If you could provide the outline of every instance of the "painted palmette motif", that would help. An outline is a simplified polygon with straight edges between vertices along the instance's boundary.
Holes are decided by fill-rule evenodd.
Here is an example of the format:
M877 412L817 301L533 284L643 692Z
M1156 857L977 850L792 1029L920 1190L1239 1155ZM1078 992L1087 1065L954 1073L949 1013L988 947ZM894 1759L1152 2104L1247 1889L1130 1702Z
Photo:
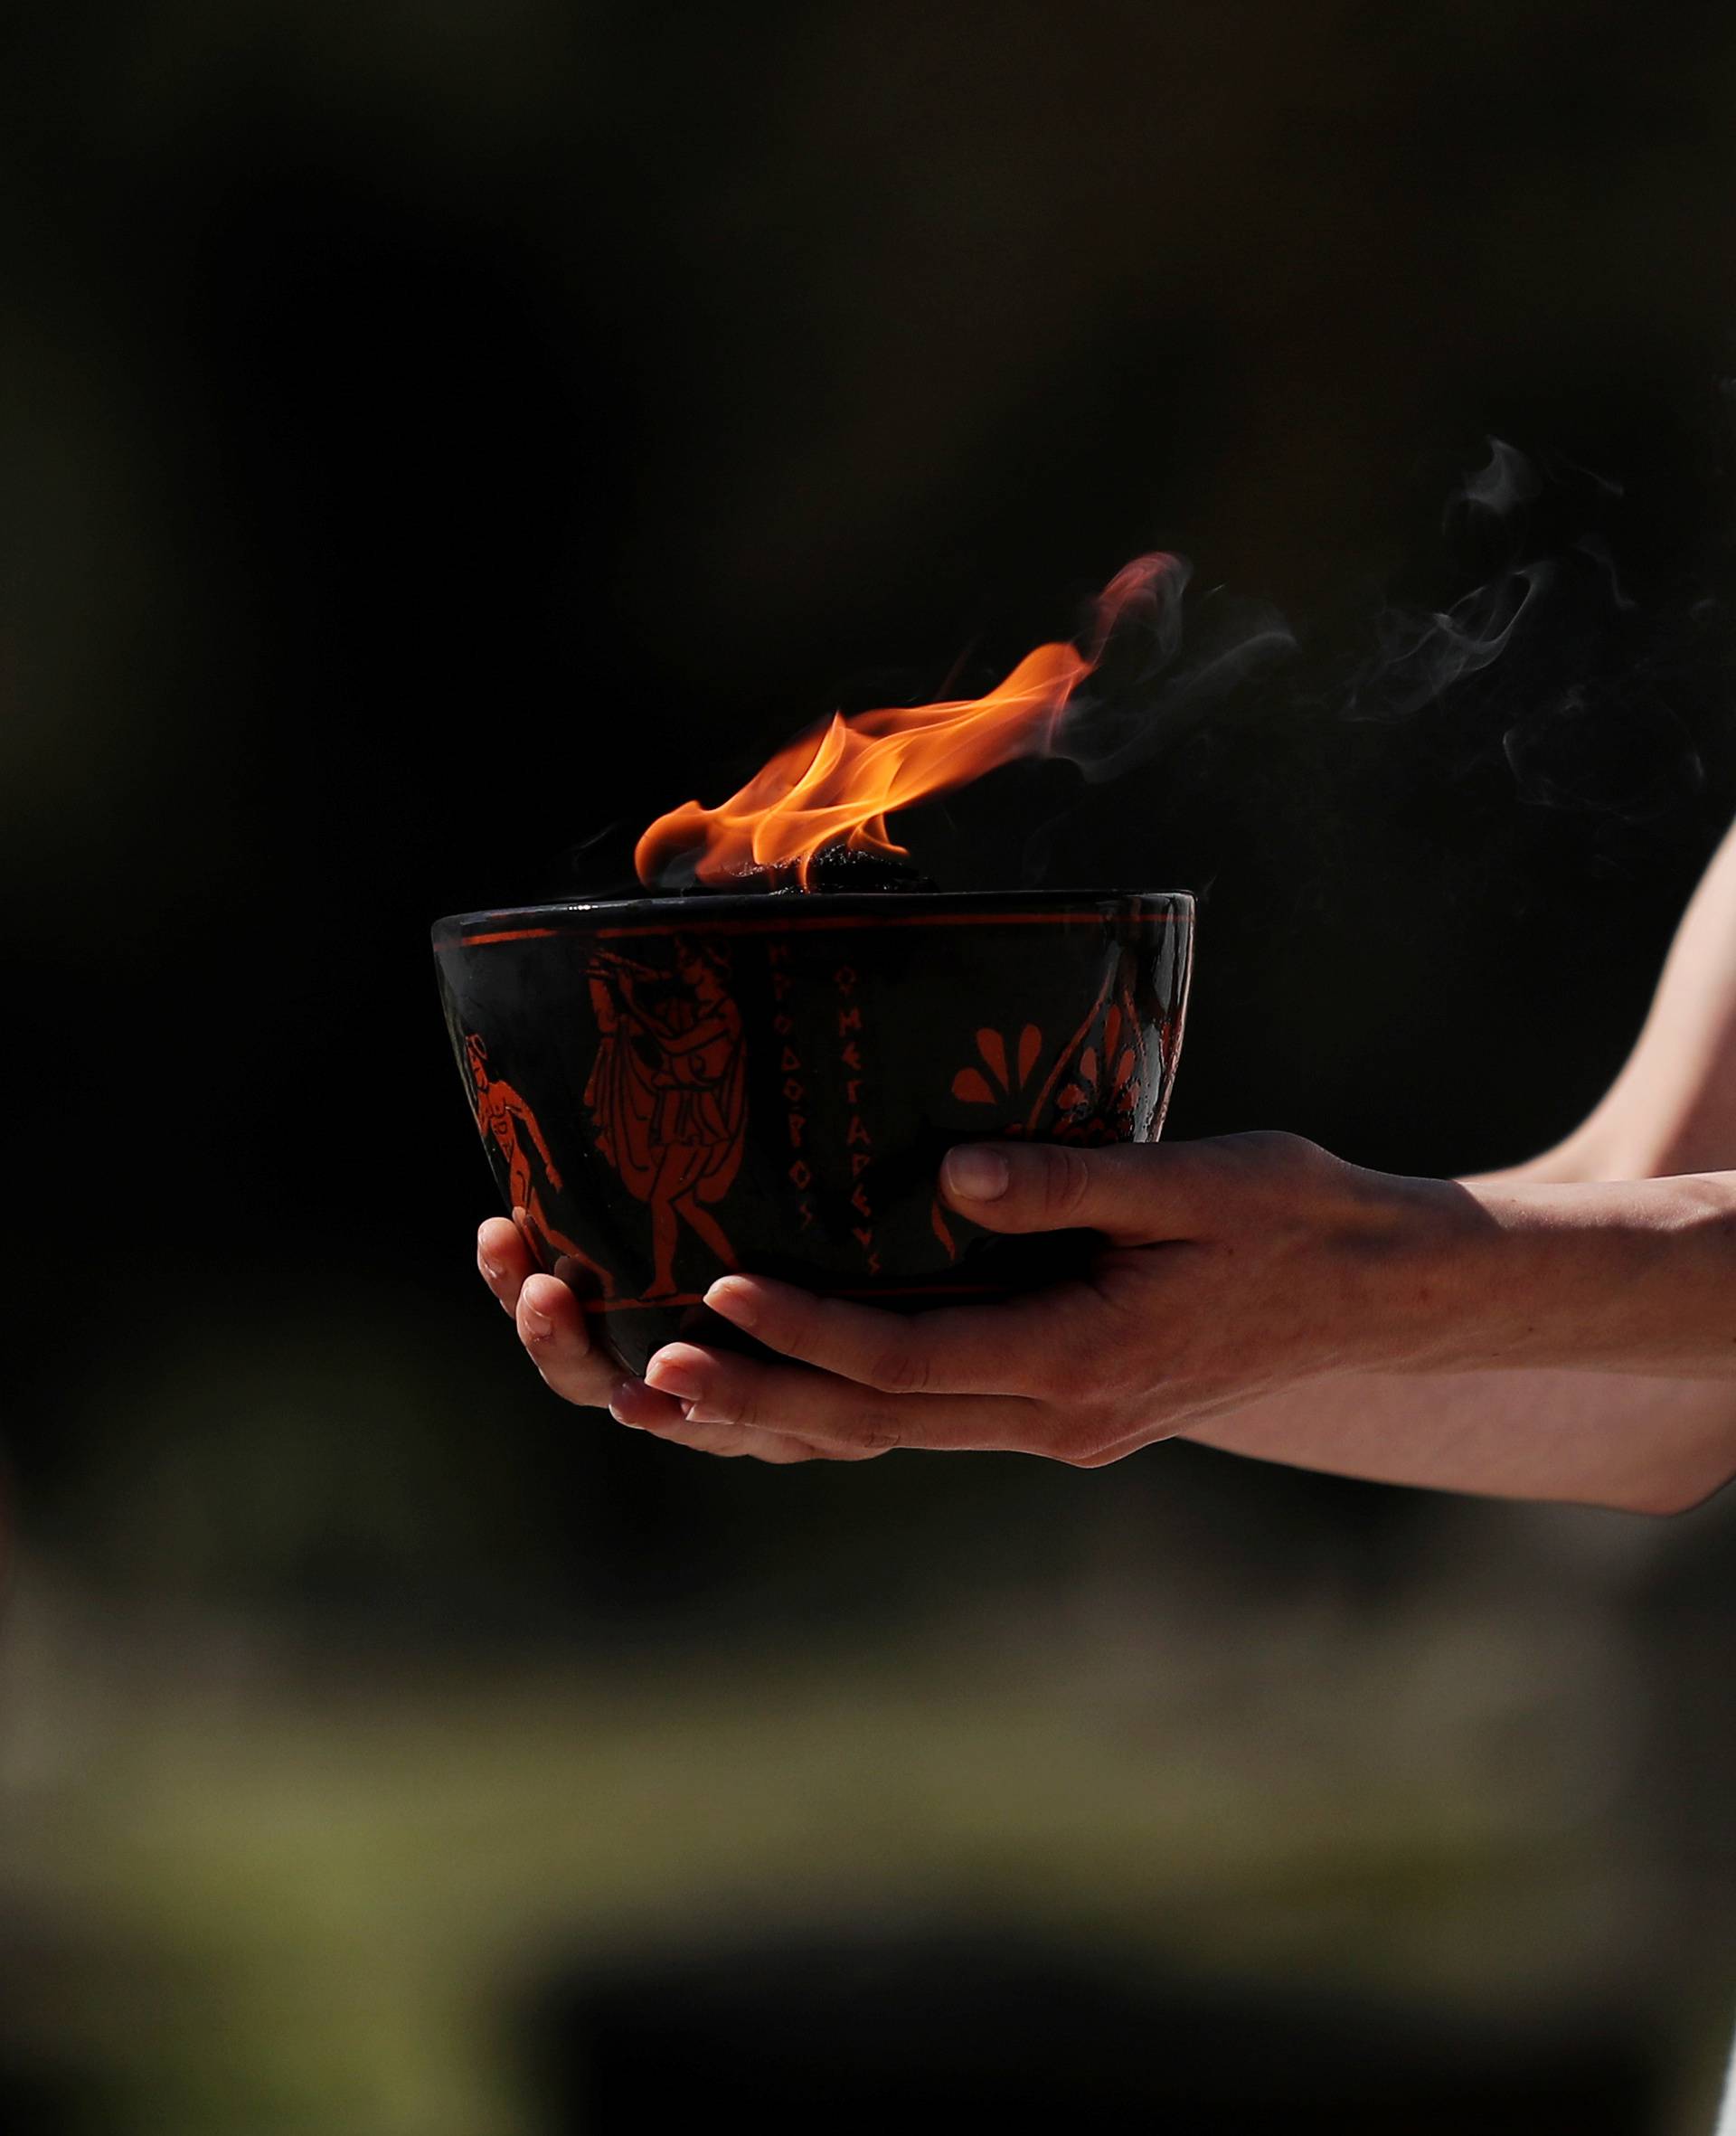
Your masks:
M833 1292L902 1305L995 1293L1051 1278L1067 1242L991 1237L944 1208L934 1195L939 1161L953 1142L983 1135L1033 1136L1085 1143L1151 1139L1159 1131L1175 1063L1191 958L1192 902L1182 893L960 894L907 893L730 898L540 908L442 922L435 943L448 1024L501 1191L540 1263L567 1276L607 1344L631 1370L681 1331L730 1340L701 1300L713 1278L739 1266Z
M976 1060L958 1070L951 1081L952 1094L966 1105L991 1107L1000 1119L1002 1134L1022 1133L1071 1142L1097 1143L1143 1139L1137 1123L1150 1073L1145 1034L1125 985L1119 999L1100 998L1084 1022L1053 1056L1043 1075L1044 1034L1029 1022L1017 1032L1016 1049L1000 1031L986 1027L975 1033Z
M1044 1032L1028 1021L1014 1035L986 1026L975 1034L975 1058L954 1073L949 1088L954 1098L966 1108L986 1108L994 1116L998 1134L1093 1145L1149 1139L1165 1094L1162 1063L1166 1046L1173 1063L1180 1035L1171 1027L1160 1027L1156 1044L1150 1046L1125 970L1118 968L1078 1029L1052 1054L1046 1052ZM958 1256L957 1219L936 1196L930 1213L930 1227L951 1260Z

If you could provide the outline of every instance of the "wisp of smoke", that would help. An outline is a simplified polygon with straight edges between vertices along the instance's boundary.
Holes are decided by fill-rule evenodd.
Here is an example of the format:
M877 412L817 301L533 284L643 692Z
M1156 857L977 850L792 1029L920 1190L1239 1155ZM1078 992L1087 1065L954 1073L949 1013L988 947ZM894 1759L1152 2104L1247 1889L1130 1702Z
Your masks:
M1376 652L1354 676L1344 701L1349 717L1405 719L1452 699L1453 716L1465 715L1467 750L1480 749L1486 722L1498 722L1498 748L1525 802L1587 811L1633 824L1656 818L1701 787L1704 769L1686 725L1663 693L1688 672L1688 663L1670 644L1670 619L1642 617L1638 601L1623 590L1608 541L1596 530L1581 532L1550 556L1523 557L1524 507L1543 497L1545 486L1530 461L1503 440L1491 438L1489 464L1469 475L1449 505L1446 524L1505 540L1510 561L1445 610L1425 615L1390 607L1378 623ZM1474 707L1460 685L1501 661L1501 673L1491 676ZM1605 497L1621 497L1620 484L1576 469Z
M1185 556L1168 554L1139 562L1162 568L1142 570L1130 592L1118 600L1116 591L1137 567L1129 566L1099 601L1099 634L1090 648L1098 663L1090 679L1072 697L1051 742L1051 754L1072 764L1093 785L1119 776L1171 744L1236 687L1297 648L1295 636L1276 611L1251 602L1232 602L1217 588L1206 594L1189 635L1198 640L1183 658L1184 603L1193 568Z

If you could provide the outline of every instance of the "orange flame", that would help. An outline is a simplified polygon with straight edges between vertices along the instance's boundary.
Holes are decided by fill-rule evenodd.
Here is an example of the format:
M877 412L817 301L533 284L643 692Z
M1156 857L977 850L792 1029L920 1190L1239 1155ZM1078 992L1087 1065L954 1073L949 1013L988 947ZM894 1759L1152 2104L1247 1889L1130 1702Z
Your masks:
M1099 600L1095 650L1089 656L1073 644L1044 643L1027 655L998 686L981 698L835 715L818 737L804 736L780 749L744 788L714 808L692 800L654 820L638 842L634 861L641 880L651 884L676 862L691 861L701 882L724 881L750 869L793 874L806 890L815 857L833 846L896 855L906 851L889 836L885 818L895 810L961 786L1016 758L1047 751L1072 695L1096 667L1118 617L1175 562L1167 554L1140 558L1119 573Z

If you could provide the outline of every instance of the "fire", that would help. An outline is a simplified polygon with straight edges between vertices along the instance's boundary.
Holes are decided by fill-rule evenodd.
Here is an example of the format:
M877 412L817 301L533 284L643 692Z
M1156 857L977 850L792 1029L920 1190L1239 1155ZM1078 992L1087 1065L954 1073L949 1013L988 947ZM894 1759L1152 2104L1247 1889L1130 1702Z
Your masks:
M899 856L905 851L888 833L887 816L920 800L956 789L1016 758L1048 752L1068 705L1101 659L1109 635L1129 606L1147 599L1178 560L1162 553L1137 559L1117 575L1097 602L1090 653L1071 643L1044 643L1027 655L996 687L980 698L835 715L816 739L810 733L783 747L739 792L713 808L691 800L657 818L642 836L634 855L640 880L651 884L675 865L692 865L701 882L728 881L749 868L790 875L806 890L816 856L835 846Z

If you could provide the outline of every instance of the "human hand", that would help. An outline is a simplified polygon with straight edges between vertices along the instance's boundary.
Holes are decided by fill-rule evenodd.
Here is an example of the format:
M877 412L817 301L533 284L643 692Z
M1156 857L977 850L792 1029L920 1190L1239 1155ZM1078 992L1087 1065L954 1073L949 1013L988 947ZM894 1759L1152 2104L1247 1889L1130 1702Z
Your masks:
M618 1421L641 1425L661 1419L681 1420L679 1407L622 1375L619 1366L591 1344L585 1316L571 1288L558 1276L538 1271L524 1239L513 1221L499 1216L482 1223L477 1234L476 1263L486 1285L514 1323L520 1341L552 1389L574 1404L608 1409L619 1400Z
M571 1287L559 1276L538 1271L523 1235L510 1220L498 1216L482 1223L477 1234L477 1268L488 1289L514 1323L519 1339L552 1391L577 1405L608 1409L618 1422L703 1451L726 1455L750 1450L730 1442L734 1435L729 1430L687 1420L679 1403L624 1373L618 1364L591 1342L586 1317ZM775 1432L760 1432L751 1449L760 1459L778 1463L815 1459L816 1450L804 1441Z
M1465 1243L1487 1224L1475 1199L1456 1184L1364 1172L1295 1137L1255 1133L1188 1144L1116 1146L1094 1150L1033 1143L977 1143L953 1150L942 1169L942 1190L950 1206L987 1229L1017 1233L1087 1227L1106 1242L1080 1279L1002 1302L901 1316L755 1276L728 1275L711 1286L707 1305L789 1362L764 1363L684 1341L666 1346L649 1362L647 1386L677 1408L680 1424L646 1417L646 1429L714 1451L784 1460L792 1436L830 1459L865 1459L896 1448L1020 1451L1095 1468L1287 1383L1344 1370L1426 1368L1448 1362Z

